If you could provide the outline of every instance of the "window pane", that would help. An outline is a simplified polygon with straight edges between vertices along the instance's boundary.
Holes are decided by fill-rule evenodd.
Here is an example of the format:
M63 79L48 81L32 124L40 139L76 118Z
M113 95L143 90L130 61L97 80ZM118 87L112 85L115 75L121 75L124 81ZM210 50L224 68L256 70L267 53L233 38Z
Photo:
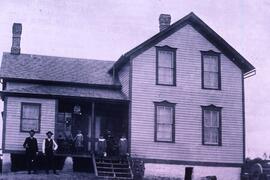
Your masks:
M36 131L40 130L39 129L39 122L37 118L36 120L30 119L22 119L22 130L24 131L28 131L32 129Z
M35 119L39 119L39 113L40 107L41 106L37 105L23 104L22 113L23 113L22 116L24 118Z
M164 67L173 68L173 52L169 51L159 51L159 60L158 58L159 64L158 62L159 67Z
M214 127L219 127L219 112L217 111L212 111L211 126Z
M204 126L206 127L210 127L211 125L211 112L208 110L204 110Z
M205 71L204 74L204 87L207 88L218 88L218 77L219 77L218 73L214 72L209 72Z
M218 144L219 140L218 133L218 128L205 127L204 130L204 141L207 145L207 143L210 144Z
M172 125L164 125L158 124L157 127L157 140L162 141L172 141Z
M213 56L205 55L203 56L204 60L204 71L217 72L218 72L218 56Z
M163 123L172 124L173 120L172 116L173 118L172 112L173 114L173 108L171 107L161 106L157 106L157 122L159 123Z
M210 133L209 129L211 128L207 127L204 127L204 143L209 143L210 141Z
M158 76L159 83L164 84L173 84L173 72L174 70L170 68L159 68L159 78Z

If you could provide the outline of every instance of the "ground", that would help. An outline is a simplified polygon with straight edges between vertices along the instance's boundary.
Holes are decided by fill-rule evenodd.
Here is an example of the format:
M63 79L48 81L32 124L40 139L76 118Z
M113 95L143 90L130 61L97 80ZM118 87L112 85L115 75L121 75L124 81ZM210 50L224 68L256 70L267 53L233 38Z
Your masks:
M95 174L85 173L77 173L73 172L67 173L59 173L59 175L50 174L48 175L42 172L41 172L37 174L33 174L29 175L25 172L15 172L17 173L12 173L4 174L1 176L0 177L1 180L48 180L46 179L55 180L92 180L96 179L94 175Z
M15 172L17 173L12 173L4 174L0 176L0 180L48 180L46 179L53 180L96 180L99 178L96 178L94 174L86 173L68 172L70 173L59 173L59 175L50 174L48 175L43 172L39 172L38 174L33 174L29 175L25 172ZM151 177L143 179L146 180L182 180L179 178L170 178L154 177L150 178Z

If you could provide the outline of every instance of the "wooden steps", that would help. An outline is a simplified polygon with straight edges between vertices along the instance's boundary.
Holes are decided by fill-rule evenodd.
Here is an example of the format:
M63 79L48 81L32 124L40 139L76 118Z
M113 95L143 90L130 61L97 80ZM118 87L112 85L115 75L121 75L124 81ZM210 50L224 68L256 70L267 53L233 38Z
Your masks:
M113 179L133 179L133 176L129 161L126 157L122 162L119 157L110 157L112 158L107 157L103 159L97 158L93 155L93 162L95 171L95 175L100 178Z

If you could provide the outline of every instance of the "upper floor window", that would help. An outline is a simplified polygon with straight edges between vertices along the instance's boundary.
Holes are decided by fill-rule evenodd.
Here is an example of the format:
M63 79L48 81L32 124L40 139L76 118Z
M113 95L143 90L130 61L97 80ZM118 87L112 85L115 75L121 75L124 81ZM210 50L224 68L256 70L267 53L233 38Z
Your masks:
M156 47L157 54L156 67L156 84L161 85L168 85L175 86L176 84L176 48L172 48L168 46L165 46L161 47Z
M209 105L211 106L204 106L202 107L203 115L202 121L203 129L203 133L202 131L203 136L202 138L204 146L205 145L221 145L221 108L213 105Z
M155 141L160 142L174 142L175 126L175 104L167 102L168 101L165 101L161 102L156 102L155 105Z
M202 52L202 88L207 89L216 89L220 90L221 88L221 82L220 63L220 53L217 53L213 51L209 51L205 52Z
M41 108L41 104L35 103L22 103L21 106L21 131L24 132L28 132L33 129L34 130L37 132L41 131L40 130L40 124Z

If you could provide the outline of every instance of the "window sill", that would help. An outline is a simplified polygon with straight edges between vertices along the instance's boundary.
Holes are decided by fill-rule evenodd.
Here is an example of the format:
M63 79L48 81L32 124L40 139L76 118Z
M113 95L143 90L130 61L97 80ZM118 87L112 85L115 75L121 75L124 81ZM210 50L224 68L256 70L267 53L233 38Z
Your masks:
M164 141L156 140L153 142L160 143L175 143L175 141Z
M223 146L220 144L210 144L204 143L201 145L208 146Z
M208 88L202 87L202 89L207 90L216 90L221 91L221 88Z
M156 83L156 85L165 86L176 86L176 84L166 84Z

